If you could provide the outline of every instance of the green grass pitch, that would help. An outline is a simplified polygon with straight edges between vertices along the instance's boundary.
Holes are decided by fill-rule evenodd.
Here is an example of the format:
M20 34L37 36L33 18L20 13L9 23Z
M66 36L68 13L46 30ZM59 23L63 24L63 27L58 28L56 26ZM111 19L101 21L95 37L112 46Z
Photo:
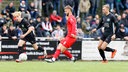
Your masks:
M115 61L108 62L107 64L104 64L98 61L86 62L88 61L78 61L74 63L73 62L65 61L60 61L53 63L47 63L43 61L28 61L21 63L17 63L13 61L0 61L0 72L128 72L128 63L126 60L125 62Z

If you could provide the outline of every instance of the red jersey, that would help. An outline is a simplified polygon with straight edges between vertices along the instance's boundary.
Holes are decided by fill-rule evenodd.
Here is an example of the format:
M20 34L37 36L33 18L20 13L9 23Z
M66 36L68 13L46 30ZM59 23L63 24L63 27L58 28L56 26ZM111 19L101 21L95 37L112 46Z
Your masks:
M77 30L76 19L73 15L71 15L68 17L67 24L67 28L68 32L67 36L72 37L71 34L77 35L75 34L77 34Z

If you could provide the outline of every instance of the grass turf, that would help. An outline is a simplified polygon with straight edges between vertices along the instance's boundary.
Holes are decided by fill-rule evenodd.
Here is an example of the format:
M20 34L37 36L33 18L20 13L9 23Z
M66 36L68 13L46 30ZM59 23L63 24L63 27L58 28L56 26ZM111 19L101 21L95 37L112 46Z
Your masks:
M92 62L78 61L74 63L73 62L65 61L60 61L53 63L47 63L43 61L44 62L40 61L28 61L21 63L17 63L13 61L0 61L0 72L128 72L128 62L117 62L111 61L113 62L109 62L106 64L104 64L100 62L96 61Z

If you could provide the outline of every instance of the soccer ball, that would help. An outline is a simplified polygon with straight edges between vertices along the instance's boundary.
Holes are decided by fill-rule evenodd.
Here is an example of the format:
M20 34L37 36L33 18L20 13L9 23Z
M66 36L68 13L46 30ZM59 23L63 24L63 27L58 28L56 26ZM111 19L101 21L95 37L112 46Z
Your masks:
M26 61L27 59L27 54L26 53L22 53L19 55L19 59L23 61Z

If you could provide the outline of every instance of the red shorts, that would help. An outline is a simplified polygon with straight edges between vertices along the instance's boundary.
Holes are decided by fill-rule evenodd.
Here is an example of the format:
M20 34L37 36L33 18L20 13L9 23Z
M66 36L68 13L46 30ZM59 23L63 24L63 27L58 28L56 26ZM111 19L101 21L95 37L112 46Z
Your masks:
M67 48L71 47L73 44L74 42L75 44L76 39L74 38L69 37L65 37L64 39L60 41L61 44Z

